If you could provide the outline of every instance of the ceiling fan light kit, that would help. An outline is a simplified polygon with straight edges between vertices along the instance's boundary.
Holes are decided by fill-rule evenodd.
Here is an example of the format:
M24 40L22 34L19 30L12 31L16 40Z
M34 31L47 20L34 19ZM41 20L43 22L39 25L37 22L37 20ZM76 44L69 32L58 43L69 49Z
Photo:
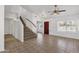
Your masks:
M58 6L56 5L54 5L54 9L55 8L53 11L48 11L49 14L51 12L51 15L59 15L61 11L62 12L65 12L67 10L59 10Z

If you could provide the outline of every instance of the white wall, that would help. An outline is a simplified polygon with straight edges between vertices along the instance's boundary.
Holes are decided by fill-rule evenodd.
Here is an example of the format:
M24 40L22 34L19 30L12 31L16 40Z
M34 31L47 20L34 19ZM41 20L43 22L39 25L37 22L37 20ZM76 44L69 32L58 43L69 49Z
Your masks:
M24 30L23 25L19 19L17 20L19 21L13 20L12 20L10 24L11 28L10 26L11 32L11 33L14 37L22 42L24 41L24 37L23 34Z
M11 6L6 5L5 8L5 34L12 34L14 37L22 42L24 41L24 30L23 25L20 20L19 18L21 11L22 8L19 6L13 5L9 5ZM8 10L9 10L9 11L8 12Z
M54 35L66 37L72 38L79 39L79 31L75 32L70 32L60 31L56 30L58 29L57 26L57 22L60 21L64 21L71 20L78 21L79 17L79 16L75 15L74 16L70 16L66 17L62 16L64 17L59 16L53 17L50 22L49 27L50 33L49 31L50 35Z
M7 34L11 34L11 29L10 26L11 28L10 22L11 24L11 19L7 19L6 17L6 20L4 22L4 33Z
M0 5L0 51L4 51L4 6L2 5Z
M23 36L24 34L23 33L24 32L23 24L21 22L20 19L16 19L15 21L14 19L7 19L5 20L5 34L12 34L17 39L20 40L22 42L24 41L24 37ZM17 21L18 20L18 21Z

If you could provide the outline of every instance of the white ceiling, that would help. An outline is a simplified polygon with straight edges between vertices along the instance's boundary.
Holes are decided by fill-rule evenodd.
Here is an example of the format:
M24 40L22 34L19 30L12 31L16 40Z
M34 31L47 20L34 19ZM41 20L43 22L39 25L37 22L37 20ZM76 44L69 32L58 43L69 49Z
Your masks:
M5 16L12 14L14 14L11 16L16 16L19 12L20 11L20 7L25 9L26 10L31 13L40 14L43 12L45 12L45 13L48 17L48 18L52 16L47 12L50 11L54 10L54 6L52 5L6 5L5 8ZM79 15L79 5L58 5L58 8L61 10L66 10L66 12L63 12L58 15L65 15L63 16L70 15ZM25 14L29 15L26 13L25 13Z
M54 6L52 5L23 5L21 6L31 12L36 13L40 13L44 11L47 15L49 10L50 11L54 10ZM79 5L58 5L59 9L62 10L66 10L66 12L63 12L60 14L65 15L78 14L79 14Z

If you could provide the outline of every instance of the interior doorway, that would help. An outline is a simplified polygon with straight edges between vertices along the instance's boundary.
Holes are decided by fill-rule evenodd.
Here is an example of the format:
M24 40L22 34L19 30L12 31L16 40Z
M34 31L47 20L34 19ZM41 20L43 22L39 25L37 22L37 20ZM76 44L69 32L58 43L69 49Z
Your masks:
M49 34L49 22L47 21L45 22L44 23L44 34Z

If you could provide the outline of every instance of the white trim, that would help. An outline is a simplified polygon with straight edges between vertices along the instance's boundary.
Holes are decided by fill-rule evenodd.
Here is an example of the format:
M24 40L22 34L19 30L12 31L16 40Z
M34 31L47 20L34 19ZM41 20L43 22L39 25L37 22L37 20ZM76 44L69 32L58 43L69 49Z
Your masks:
M5 51L5 49L0 49L0 51Z

